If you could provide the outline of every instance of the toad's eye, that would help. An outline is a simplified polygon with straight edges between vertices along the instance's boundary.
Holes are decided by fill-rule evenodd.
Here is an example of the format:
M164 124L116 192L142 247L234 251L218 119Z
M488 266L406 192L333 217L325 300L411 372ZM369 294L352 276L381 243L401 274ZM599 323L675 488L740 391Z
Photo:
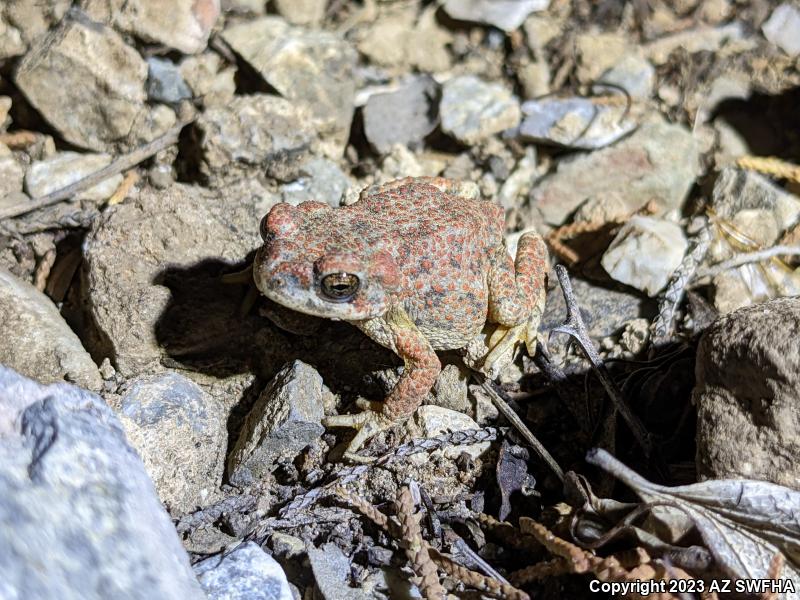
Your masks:
M265 215L262 219L260 223L259 230L262 240L266 241L269 234L267 227L267 221L268 215Z
M351 299L359 289L360 281L356 275L349 273L342 272L329 274L323 277L321 281L321 290L326 299L335 302L345 302Z

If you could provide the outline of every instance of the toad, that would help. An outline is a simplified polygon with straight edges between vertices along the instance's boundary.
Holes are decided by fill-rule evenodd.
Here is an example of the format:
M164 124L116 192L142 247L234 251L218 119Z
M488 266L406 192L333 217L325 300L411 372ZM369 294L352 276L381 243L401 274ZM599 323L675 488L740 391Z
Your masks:
M408 178L366 188L353 205L336 208L311 200L295 206L283 202L273 206L260 225L264 243L256 255L252 273L256 286L267 298L297 312L351 323L372 339L396 353L405 362L401 377L382 403L358 401L364 412L327 418L324 425L352 427L358 430L345 453L350 458L373 434L411 416L433 386L441 367L436 350L464 349L467 364L491 375L521 341L532 356L544 303L548 257L545 244L539 234L527 233L520 238L515 260L510 257L504 242L504 213L502 207L479 198L476 185L439 178ZM488 336L481 335L487 323L494 328Z

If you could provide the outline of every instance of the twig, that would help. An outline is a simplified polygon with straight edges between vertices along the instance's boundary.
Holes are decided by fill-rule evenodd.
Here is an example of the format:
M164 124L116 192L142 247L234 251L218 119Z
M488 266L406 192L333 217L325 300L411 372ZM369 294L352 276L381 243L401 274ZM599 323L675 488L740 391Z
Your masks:
M794 246L779 245L768 248L748 253L740 254L730 259L704 269L698 270L697 277L714 277L728 270L750 263L759 262L783 255L794 256L800 255L800 246Z
M159 137L127 154L120 156L105 167L81 179L53 192L35 199L14 205L0 211L0 219L19 216L68 199L80 192L93 187L103 181L126 170L130 169L159 152L175 144L183 127L194 119L189 119L182 122Z
M712 240L710 229L707 223L690 242L690 246L677 269L673 273L659 305L659 314L653 322L651 327L653 332L651 344L655 346L661 345L668 340L671 334L677 309L684 297L686 288L693 277L698 266L704 258Z
M452 577L462 582L466 585L497 597L512 600L529 600L529 595L509 584L470 570L451 559L434 548L430 548L430 555L435 564Z
M226 513L235 512L244 512L252 510L257 505L258 497L248 494L240 494L242 495L231 496L209 506L184 516L177 522L176 527L178 533L183 533L214 522Z
M412 569L419 579L418 586L425 600L440 600L446 596L446 591L439 580L437 567L429 555L430 546L423 540L419 520L420 516L415 510L415 504L411 490L409 486L403 486L400 491L395 503L405 551Z
M571 283L566 268L562 265L556 265L555 270L564 296L567 309L567 318L565 323L551 330L550 335L557 333L564 333L574 338L578 343L594 369L603 386L613 402L616 409L627 423L638 443L644 451L645 456L649 458L652 452L652 440L650 434L638 418L632 412L625 402L619 389L610 376L603 361L597 352L590 338L571 287Z
M107 201L107 206L112 206L121 202L125 199L133 186L137 183L140 177L136 170L130 170L125 176L123 180L112 195Z
M536 453L559 479L563 484L564 480L564 472L552 456L513 410L505 401L491 383L486 380L481 374L473 373L474 377L478 380L483 388L489 395L493 403L498 409L501 414L509 421Z

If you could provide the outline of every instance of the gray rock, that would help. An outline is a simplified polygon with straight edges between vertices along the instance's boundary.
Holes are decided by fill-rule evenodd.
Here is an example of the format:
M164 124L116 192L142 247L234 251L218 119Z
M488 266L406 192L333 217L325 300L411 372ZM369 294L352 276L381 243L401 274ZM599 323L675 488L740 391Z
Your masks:
M178 104L181 100L191 98L192 94L181 74L179 67L171 61L157 57L151 57L147 59L148 69L147 92L149 99L156 102L163 102L169 104Z
M118 419L100 397L68 385L41 386L0 366L0 572L4 573L0 594L6 598L81 600L162 598L176 600L204 598L171 521L161 505L138 456L126 441Z
M364 131L368 141L380 153L387 153L394 144L410 145L421 142L427 135L433 131L438 123L439 86L430 76L420 76L412 78L395 91L371 95L363 109Z
M25 53L27 47L22 38L21 32L15 27L7 22L0 13L0 60L3 60L21 55Z
M630 53L600 76L598 84L606 84L616 86L624 90L633 97L640 98L648 98L652 96L656 79L655 68L647 59L636 53Z
M67 381L74 382L93 390L100 390L102 382L97 366L83 347L78 337L68 326L51 300L31 285L15 277L4 269L0 269L0 313L3 317L0 321L0 363L12 368L43 383L51 383Z
M255 171L260 171L284 181L294 179L300 172L300 165L308 158L315 136L309 113L302 107L281 97L266 95L238 96L224 106L209 107L198 120L197 126L203 137L201 144L203 155L202 171L210 178L211 185L216 187L224 184L232 178L250 175Z
M793 5L787 2L782 4L774 9L768 20L762 26L762 30L767 40L779 47L785 52L791 56L800 55L800 9Z
M698 349L696 368L696 386L692 396L698 411L697 438L697 469L702 478L740 478L763 480L800 490L800 435L800 354L798 350L797 333L800 328L800 298L779 299L742 309L720 318L704 334Z
M222 478L227 440L226 422L227 413L222 404L193 382L176 373L164 373L153 376L144 376L128 381L124 394L114 406L130 442L139 453L162 501L174 517L213 503Z
M507 31L512 31L520 27L530 13L547 9L551 0L447 0L444 5L445 12L451 17L455 19L476 22L494 26Z
M311 200L325 202L334 207L339 207L346 193L353 185L351 181L339 167L336 163L324 158L313 157L300 167L300 177L296 180L281 187L281 200L295 205L301 202Z
M311 545L307 547L308 558L311 565L316 585L325 599L352 600L366 600L374 596L367 594L360 589L349 587L348 582L351 565L351 561L336 544L328 542L317 548Z
M286 576L279 564L268 554L253 542L247 542L222 558L218 556L212 556L194 565L194 571L209 600L294 600Z
M698 151L691 133L681 126L661 123L649 123L642 126L628 138L610 147L559 162L556 172L544 178L531 192L531 201L541 212L546 222L552 225L561 225L576 208L591 198L617 193L631 213L651 199L657 202L661 213L680 207L694 182L698 168Z
M557 98L528 101L522 104L522 111L525 116L520 126L520 136L531 141L580 149L596 149L609 145L635 129L636 123L633 119L626 115L627 109L624 105L613 105L594 102L589 98Z
M763 209L773 212L778 228L782 231L794 225L800 218L800 198L788 192L773 183L766 177L754 172L728 167L721 172L715 183L712 195L712 205L716 213L720 216L732 221L740 211L752 209Z
M644 216L634 216L622 227L602 257L601 264L613 279L643 291L652 297L658 294L666 285L675 269L679 266L688 247L688 243L681 227L676 223Z
M238 262L259 245L258 223L263 213L251 197L236 192L231 196L222 196L197 187L174 185L164 190L144 189L124 203L109 208L96 219L84 245L87 289L91 291L91 302L86 301L98 331L92 340L95 353L115 357L115 366L123 376L130 377L156 366L168 351L157 337L171 332L161 318L175 300L169 286L174 284L165 273L185 274L175 293L191 289L190 297L172 309L184 309L172 318L173 327L189 335L181 343L207 348L218 338L231 339L253 324L232 309L218 289L200 275L192 276L188 271L203 261ZM230 352L236 349L227 347L223 352Z
M32 163L25 176L25 187L28 194L34 198L42 196L71 184L97 171L110 164L112 157L107 154L99 154L81 153L65 151ZM100 201L108 199L119 186L123 178L123 174L118 174L107 179L88 189L77 194L74 198Z
M124 32L132 34L147 42L162 44L186 54L195 54L205 49L210 32L220 13L220 0L171 0L167 2L160 0L81 0L81 6L93 20L111 25Z
M325 432L321 422L324 415L325 397L330 394L321 377L312 367L299 360L279 371L262 392L246 419L238 440L229 458L228 469L231 482L238 485L248 485L260 479L270 471L278 459L292 458Z
M465 144L472 145L502 131L516 127L519 123L521 115L519 104L510 91L499 84L487 83L472 75L465 75L450 79L443 85L442 96L439 108L442 130Z
M312 31L290 26L282 18L269 16L227 27L222 33L223 38L235 52L259 72L266 82L294 104L303 103L309 107L323 138L330 137L332 141L331 155L342 152L348 137L354 108L355 80L353 75L357 57L355 49L339 35L323 31Z
M479 429L478 424L469 416L463 413L439 406L431 405L425 405L417 408L413 418L416 424L420 429L424 438L430 438L452 432ZM477 444L444 448L443 455L448 458L455 459L464 451L474 458L478 458L482 454L487 451L490 446L490 442L482 442Z
M145 93L144 88L147 72L146 64L135 50L126 44L119 35L109 28L83 20L65 19L58 27L36 41L20 63L15 76L15 82L31 103L41 114L68 141L78 146L98 151L108 151L127 136L140 112L145 110Z
M182 77L192 92L194 97L201 100L205 106L224 106L233 99L236 89L235 77L236 69L231 66L225 66L222 59L217 53L206 52L200 55L188 57L181 62L179 67Z

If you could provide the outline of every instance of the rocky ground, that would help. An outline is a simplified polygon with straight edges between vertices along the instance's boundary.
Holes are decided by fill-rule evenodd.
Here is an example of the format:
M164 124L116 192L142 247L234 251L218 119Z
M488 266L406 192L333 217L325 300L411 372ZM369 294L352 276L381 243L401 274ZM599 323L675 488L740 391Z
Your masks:
M0 388L0 598L215 598L590 597L589 581L692 580L695 587L667 590L661 598L690 598L721 578L769 577L800 590L800 345L800 4L767 0L363 0L52 0L9 0L0 4ZM414 419L372 439L365 452L374 461L357 466L341 460L349 432L323 428L323 417L354 411L357 397L382 399L400 374L400 360L349 325L288 314L258 295L243 272L259 246L259 220L275 203L314 199L336 206L353 203L366 185L426 174L470 181L507 211L507 243L512 253L522 231L537 231L547 239L555 268L551 273L538 357L522 354L492 383L481 385L455 352L442 353L443 372Z

